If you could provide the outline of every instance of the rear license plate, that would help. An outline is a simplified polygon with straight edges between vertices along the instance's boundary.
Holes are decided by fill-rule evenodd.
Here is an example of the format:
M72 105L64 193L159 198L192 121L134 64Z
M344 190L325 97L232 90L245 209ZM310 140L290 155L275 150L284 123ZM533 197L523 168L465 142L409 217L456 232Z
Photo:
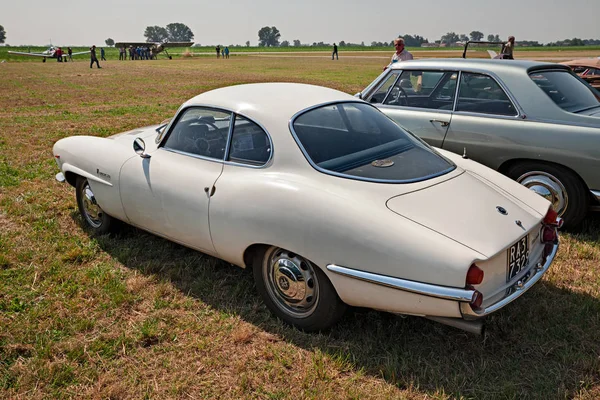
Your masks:
M527 267L529 260L528 235L526 235L508 249L508 263L507 282L512 280L516 276Z

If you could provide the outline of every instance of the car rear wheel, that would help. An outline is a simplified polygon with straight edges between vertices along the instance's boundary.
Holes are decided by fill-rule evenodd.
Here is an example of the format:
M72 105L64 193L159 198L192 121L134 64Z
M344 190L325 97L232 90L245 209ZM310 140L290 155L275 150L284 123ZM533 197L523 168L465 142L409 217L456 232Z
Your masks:
M344 313L346 306L339 298L333 286L323 271L311 262L299 255L278 247L273 246L263 249L255 254L253 265L253 271L257 289L266 305L274 314L285 322L305 331L317 331L327 329L337 322Z
M86 226L90 228L94 233L99 235L108 233L116 227L117 221L103 211L97 203L93 192L87 179L81 177L77 179L76 186L76 195L78 207Z
M551 202L553 208L564 221L564 228L572 228L580 224L587 213L589 205L589 199L585 188L579 177L572 172L562 167L549 164L530 162L513 165L507 172L507 175L513 179L537 193Z

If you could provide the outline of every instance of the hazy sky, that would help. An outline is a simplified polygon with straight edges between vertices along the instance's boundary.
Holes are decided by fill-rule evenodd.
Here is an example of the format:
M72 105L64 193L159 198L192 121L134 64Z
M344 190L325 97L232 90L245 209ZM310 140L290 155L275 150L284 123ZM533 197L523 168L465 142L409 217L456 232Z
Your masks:
M415 1L321 0L288 1L262 0L160 0L0 0L0 22L7 34L6 43L12 45L34 44L79 45L104 44L104 40L110 37L117 41L145 41L143 34L147 26L165 26L173 21L187 24L195 35L194 41L203 45L220 44L244 44L249 40L253 46L258 42L258 30L264 26L276 26L281 34L281 41L298 39L303 43L344 41L369 44L373 41L390 41L399 34L418 34L434 42L447 32L466 33L477 30L486 34L499 34L502 39L513 34L517 39L547 42L576 37L600 39L600 0L503 0L491 2L487 0L419 0Z

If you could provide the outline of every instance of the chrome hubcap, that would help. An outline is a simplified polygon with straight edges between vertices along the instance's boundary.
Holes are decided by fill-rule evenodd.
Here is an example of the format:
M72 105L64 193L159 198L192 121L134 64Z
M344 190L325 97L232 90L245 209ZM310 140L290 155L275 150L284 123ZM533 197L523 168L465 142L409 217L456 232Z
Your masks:
M102 210L99 206L96 201L93 193L88 183L86 182L82 189L82 200L85 220L94 228L99 228L101 225Z
M552 204L552 208L561 216L564 214L568 206L568 196L564 185L555 177L547 172L537 171L533 171L523 175L516 180L518 182L550 201Z
M298 255L279 248L271 248L263 264L263 274L268 292L276 304L282 311L291 316L297 318L302 318L310 316L313 312L318 302L318 282L312 264Z

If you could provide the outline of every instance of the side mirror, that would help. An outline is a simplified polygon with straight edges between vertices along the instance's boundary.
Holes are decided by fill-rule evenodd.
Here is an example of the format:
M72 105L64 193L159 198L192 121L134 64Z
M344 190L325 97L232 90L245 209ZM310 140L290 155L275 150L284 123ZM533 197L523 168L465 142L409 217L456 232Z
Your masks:
M144 154L145 148L145 144L144 140L138 137L134 140L133 145L134 150L136 154L143 158L150 158L151 156L145 153Z
M364 98L362 96L362 92L359 92L355 94L354 97L356 97L360 99Z

